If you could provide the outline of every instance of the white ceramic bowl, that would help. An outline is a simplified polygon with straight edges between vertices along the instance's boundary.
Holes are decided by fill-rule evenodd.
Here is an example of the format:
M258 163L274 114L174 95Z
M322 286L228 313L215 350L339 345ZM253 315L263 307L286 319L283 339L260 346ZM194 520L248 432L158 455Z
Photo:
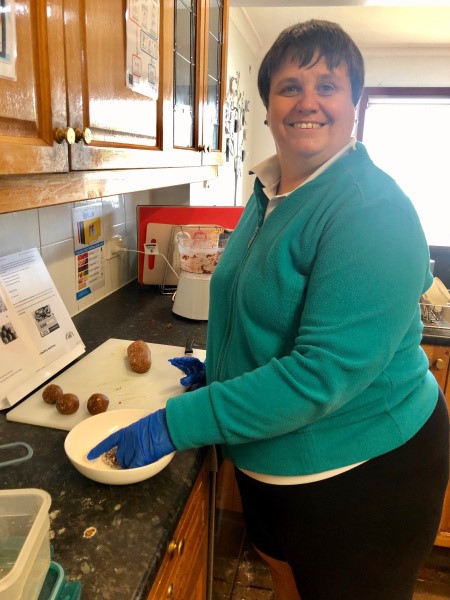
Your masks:
M87 453L97 444L109 435L149 414L154 411L143 409L121 409L105 412L88 418L77 424L68 434L65 440L64 446L66 454L75 468L86 477L97 482L115 485L122 485L136 483L154 476L167 466L174 456L174 452L149 465L137 468L127 469L114 468L109 466L100 458L93 461L87 459Z

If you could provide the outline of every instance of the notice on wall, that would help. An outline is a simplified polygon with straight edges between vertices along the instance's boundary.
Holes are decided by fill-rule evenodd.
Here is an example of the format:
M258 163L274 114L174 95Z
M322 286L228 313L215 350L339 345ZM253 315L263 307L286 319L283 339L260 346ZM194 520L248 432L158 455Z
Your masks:
M76 299L78 300L90 294L95 290L104 286L105 282L104 256L105 244L102 229L102 203L73 208L72 212L73 226L75 245L74 250L75 254L76 276Z
M16 65L17 47L16 32L15 9L15 0L0 0L0 77L16 80Z
M128 6L126 14L126 85L132 90L156 100L158 96L159 80L159 50L160 6L159 0L128 0Z
M7 408L15 404L85 352L85 347L37 249L34 248L5 256L0 258L0 409Z

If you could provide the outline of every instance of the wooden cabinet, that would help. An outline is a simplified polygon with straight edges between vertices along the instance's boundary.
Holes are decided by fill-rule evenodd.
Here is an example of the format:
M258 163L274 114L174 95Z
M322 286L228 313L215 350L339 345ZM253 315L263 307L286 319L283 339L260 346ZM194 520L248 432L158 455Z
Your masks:
M15 7L17 38L17 81L0 78L0 176L65 173L66 180L59 178L60 186L79 184L80 178L67 178L67 174L90 172L85 198L92 197L103 180L112 176L105 171L117 170L215 166L222 162L222 117L225 88L224 81L226 65L226 33L228 17L228 0L160 0L159 61L159 96L157 101L129 89L125 83L126 45L126 10L130 8L128 0L49 0L43 3L32 0L16 0ZM0 212L7 212L6 193L17 185L27 203L26 208L54 203L52 188L58 180L35 179L19 180L6 177L0 193ZM122 189L108 187L107 193L122 193L126 190ZM190 171L192 181L209 178L201 174L197 177ZM42 187L50 189L50 194L42 194ZM33 197L30 191L34 185L37 190ZM189 119L178 117L185 111ZM189 136L182 132L187 125ZM173 185L179 183L175 173Z
M50 0L43 2L18 0L15 4L17 48L16 73L16 81L0 78L0 175L47 172L67 172L69 168L67 143L57 143L54 132L59 128L63 133L68 124L66 103L63 13L62 0Z
M429 362L430 371L432 372L446 396L447 402L450 406L450 382L448 382L448 378L450 359L450 346L437 346L422 344L422 347L427 355Z
M174 535L169 545L153 586L147 600L206 600L207 590L208 556L208 535L209 495L210 491L208 463L204 464Z
M173 116L172 123L164 123L164 130L170 134L175 153L182 154L189 162L205 164L222 164L222 111L226 89L225 81L226 71L226 48L228 13L228 0L175 0L174 9L174 18L168 22L166 36L174 40L172 60L173 82ZM169 30L173 24L173 33Z
M422 347L425 351L428 357L430 369L444 392L450 411L450 380L449 376L450 354L450 346L436 346L423 344ZM450 547L450 486L449 486L445 497L442 516L439 528L439 532L436 539L436 545Z

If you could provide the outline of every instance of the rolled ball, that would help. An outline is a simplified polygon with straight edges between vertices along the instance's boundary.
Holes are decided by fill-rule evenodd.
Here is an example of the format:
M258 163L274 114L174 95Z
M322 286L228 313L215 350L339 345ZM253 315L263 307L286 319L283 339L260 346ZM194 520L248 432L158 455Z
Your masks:
M63 394L63 389L59 385L55 384L49 384L43 391L42 396L44 401L48 404L56 404L58 398L60 398Z
M109 403L109 399L106 395L99 393L93 393L89 398L87 402L87 409L90 414L93 415L99 414L105 412L108 408Z
M75 413L78 409L80 404L79 399L75 394L69 393L65 393L57 399L56 404L56 408L61 414L68 415Z

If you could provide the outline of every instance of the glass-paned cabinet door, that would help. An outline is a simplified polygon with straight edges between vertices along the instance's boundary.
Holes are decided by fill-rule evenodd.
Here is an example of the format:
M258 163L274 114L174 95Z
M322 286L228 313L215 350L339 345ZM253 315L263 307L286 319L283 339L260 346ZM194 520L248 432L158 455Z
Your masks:
M208 60L207 83L207 96L203 119L203 142L204 146L211 150L219 150L220 138L220 109L221 87L221 67L222 59L223 29L223 0L210 0L209 5L208 36L207 42Z
M197 0L176 0L175 6L174 65L174 146L192 148L194 144L194 132L196 91L195 87L196 77L196 44Z

